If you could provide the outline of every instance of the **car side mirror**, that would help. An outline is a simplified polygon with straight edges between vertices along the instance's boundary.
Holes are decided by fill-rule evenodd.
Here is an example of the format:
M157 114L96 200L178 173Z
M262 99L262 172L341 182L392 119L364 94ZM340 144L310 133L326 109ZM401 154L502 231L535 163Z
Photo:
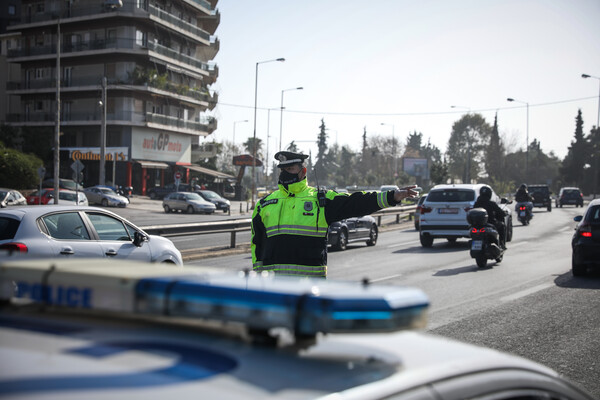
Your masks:
M582 214L577 216L572 219L576 222L580 222L583 218Z
M147 241L147 237L143 234L135 230L133 244L137 247L141 247L143 243L143 242Z

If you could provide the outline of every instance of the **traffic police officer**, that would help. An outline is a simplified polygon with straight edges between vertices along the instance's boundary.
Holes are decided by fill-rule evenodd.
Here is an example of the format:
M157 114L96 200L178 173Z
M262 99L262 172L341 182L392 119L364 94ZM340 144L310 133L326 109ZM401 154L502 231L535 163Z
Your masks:
M370 214L381 209L397 205L404 198L417 196L417 192L413 190L416 186L409 186L401 189L379 192L338 193L333 190L324 191L307 185L305 161L309 156L299 153L283 151L274 154L281 172L279 178L279 189L261 199L255 207L252 218L252 240L251 244L253 271L272 271L279 275L289 275L311 277L326 277L327 267L327 233L329 224L347 218Z

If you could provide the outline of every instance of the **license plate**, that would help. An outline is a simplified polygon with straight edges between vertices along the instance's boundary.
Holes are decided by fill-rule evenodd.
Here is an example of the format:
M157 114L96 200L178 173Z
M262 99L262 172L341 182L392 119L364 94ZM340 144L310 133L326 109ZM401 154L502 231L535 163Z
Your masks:
M525 217L526 216L526 212L525 211L521 211L519 215L521 217Z
M441 214L458 214L458 208L440 208L439 210L438 208L438 213Z
M481 250L482 248L482 240L473 240L471 244L471 250Z

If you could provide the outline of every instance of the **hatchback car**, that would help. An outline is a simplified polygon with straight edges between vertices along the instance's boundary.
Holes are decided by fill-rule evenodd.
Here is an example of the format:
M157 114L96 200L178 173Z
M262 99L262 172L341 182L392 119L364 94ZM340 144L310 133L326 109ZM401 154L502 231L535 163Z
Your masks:
M43 205L48 204L53 197L54 199L53 195L54 189L49 188L45 188L41 190L41 195L39 190L34 191L26 197L27 204L32 205L37 205L41 204Z
M556 198L555 203L555 207L563 207L563 205L574 205L577 207L583 207L584 202L583 195L578 187L564 187L560 189L559 193Z
M27 205L27 201L25 197L18 191L13 189L0 188L0 208L4 208L8 206L20 206Z
M126 207L129 203L129 199L126 197L118 194L112 189L108 187L104 186L97 185L85 189L84 192L88 200L92 204L99 204L105 207Z
M181 254L169 239L148 234L125 219L103 208L59 205L32 207L24 207L0 210L0 249L29 257L42 258L79 258L84 257L122 259L151 262L163 262L183 265Z
M225 213L228 213L230 209L230 201L220 196L215 192L210 190L204 190L195 190L195 193L198 193L203 199L212 203L215 205L217 210L221 210Z
M89 204L88 200L84 193L80 191L60 190L59 193L59 204L69 205L73 205L88 206Z
M349 218L330 224L328 231L328 246L332 246L333 249L342 251L346 250L348 243L361 242L366 242L367 246L375 246L378 236L378 229L376 221L372 216L366 215L365 216Z
M190 214L195 213L200 213L211 214L215 212L216 206L212 203L203 199L199 194L191 192L174 192L167 195L163 200L163 208L166 213L174 212L177 211L186 212Z
M577 216L573 219L578 222L572 240L572 273L576 276L584 275L587 271L588 267L600 267L600 198L590 202L585 214Z
M452 243L459 238L469 238L470 234L467 219L467 212L473 208L482 186L488 186L483 184L455 184L451 185L437 185L432 188L422 205L420 212L420 241L423 248L432 246L434 239L445 239ZM500 198L492 189L492 201L496 202L506 213L505 221L506 232L505 237L507 242L512 241L512 210L506 205L511 203L505 198Z

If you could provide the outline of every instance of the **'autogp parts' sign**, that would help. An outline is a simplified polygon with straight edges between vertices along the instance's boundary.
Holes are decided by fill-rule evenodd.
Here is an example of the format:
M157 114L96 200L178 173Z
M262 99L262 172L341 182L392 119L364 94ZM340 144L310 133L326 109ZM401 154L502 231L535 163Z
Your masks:
M181 134L174 132L157 132L138 128L133 130L132 135L132 142L131 155L132 159L163 161L174 162L190 162L191 154L191 136Z

